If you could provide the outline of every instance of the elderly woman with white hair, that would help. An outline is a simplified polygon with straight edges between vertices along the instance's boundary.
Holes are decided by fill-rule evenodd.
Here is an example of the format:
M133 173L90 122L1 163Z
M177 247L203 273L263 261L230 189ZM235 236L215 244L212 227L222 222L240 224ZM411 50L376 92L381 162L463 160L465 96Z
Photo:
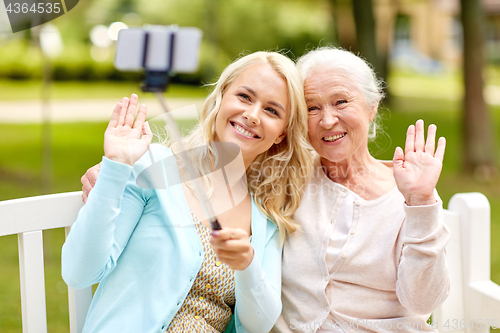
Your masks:
M426 141L422 119L408 128L405 149L396 148L393 161L380 161L371 156L367 143L375 134L378 105L383 96L381 84L368 64L351 52L335 48L321 48L308 53L298 60L297 66L304 80L304 89L308 112L309 139L317 154L314 175L306 187L299 207L293 216L302 229L287 236L284 247L282 278L282 293L283 311L272 332L378 332L399 331L410 332L435 331L426 321L432 311L446 299L450 288L444 249L450 236L442 220L442 203L435 189L441 171L446 139L440 138L435 148L436 125L429 125Z

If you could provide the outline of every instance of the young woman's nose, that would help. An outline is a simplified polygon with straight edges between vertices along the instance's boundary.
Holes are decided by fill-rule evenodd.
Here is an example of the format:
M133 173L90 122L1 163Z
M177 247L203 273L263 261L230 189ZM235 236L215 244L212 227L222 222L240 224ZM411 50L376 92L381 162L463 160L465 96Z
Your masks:
M247 120L249 125L258 126L260 123L260 119L259 115L261 107L259 103L256 103L249 106L248 107L243 114L243 118Z

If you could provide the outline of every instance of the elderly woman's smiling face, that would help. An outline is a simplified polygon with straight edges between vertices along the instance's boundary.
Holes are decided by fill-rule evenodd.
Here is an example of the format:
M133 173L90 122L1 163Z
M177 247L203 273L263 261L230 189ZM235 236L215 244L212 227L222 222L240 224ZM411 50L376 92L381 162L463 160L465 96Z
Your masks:
M332 69L317 69L305 80L304 87L305 96L308 109L308 116L309 138L314 148L322 158L335 163L349 162L351 157L356 157L356 154L367 152L369 122L373 120L377 108L368 106L364 97L354 81L340 71Z

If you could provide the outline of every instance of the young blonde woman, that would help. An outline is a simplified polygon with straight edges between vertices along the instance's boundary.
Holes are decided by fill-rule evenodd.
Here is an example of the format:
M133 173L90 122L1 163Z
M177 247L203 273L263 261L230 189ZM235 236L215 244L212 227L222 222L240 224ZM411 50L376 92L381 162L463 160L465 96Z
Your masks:
M189 201L196 201L196 196L184 185L164 184L163 188L148 189L137 186L137 176L157 161L166 161L176 153L175 146L151 145L152 133L146 120L146 106L137 107L137 95L123 99L116 107L105 133L104 148L105 153L95 186L89 194L63 247L61 274L70 287L80 288L99 283L85 323L84 332L269 332L281 311L281 239L296 228L291 216L299 205L301 190L308 177L311 163L306 147L307 117L301 80L292 61L276 52L257 52L241 58L227 67L204 104L199 126L184 140L187 150L211 142L230 142L240 147L250 193L233 208L217 215L223 230L210 233L209 222L191 212ZM193 162L213 159L212 153L206 151Z

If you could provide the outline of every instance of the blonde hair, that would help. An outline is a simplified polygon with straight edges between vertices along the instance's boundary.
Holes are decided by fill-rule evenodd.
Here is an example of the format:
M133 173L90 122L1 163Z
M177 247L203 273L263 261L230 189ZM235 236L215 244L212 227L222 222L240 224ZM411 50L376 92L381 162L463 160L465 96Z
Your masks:
M274 52L264 52L260 51L244 56L231 63L222 73L216 83L212 84L213 90L204 103L200 117L200 123L184 140L187 149L207 145L209 149L191 149L192 154L198 156L191 156L192 160L200 170L206 171L207 165L206 161L216 154L209 143L215 141L215 122L220 109L223 96L231 84L242 71L255 64L269 64L286 82L289 106L289 117L286 129L286 136L279 144L275 144L268 150L258 155L246 171L248 189L252 193L255 204L266 216L278 226L282 242L286 233L291 233L298 229L297 223L292 219L292 215L299 206L304 185L310 178L312 167L312 162L310 153L312 149L307 140L307 110L304 97L302 80L292 60L281 54Z

